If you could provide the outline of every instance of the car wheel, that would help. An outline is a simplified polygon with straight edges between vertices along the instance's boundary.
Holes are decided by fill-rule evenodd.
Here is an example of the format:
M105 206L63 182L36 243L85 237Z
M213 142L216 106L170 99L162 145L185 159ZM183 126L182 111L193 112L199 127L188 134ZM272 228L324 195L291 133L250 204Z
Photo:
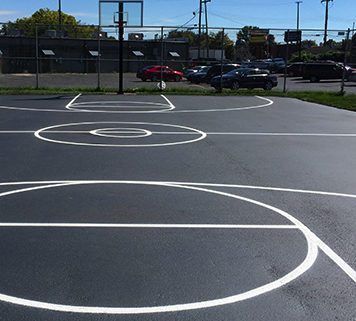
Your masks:
M295 76L295 72L293 71L289 71L288 75L291 77L294 77Z
M265 84L265 85L264 89L267 90L271 90L273 87L273 83L271 81L267 81Z
M151 81L156 82L158 80L158 76L156 75L154 75L151 77Z
M141 78L141 80L145 82L147 79L145 78Z
M310 78L310 82L319 82L320 79L316 76L314 75L313 74Z
M238 81L234 81L231 86L231 89L236 90L238 90L240 87L240 85Z
M174 79L175 82L179 82L181 79L182 78L178 75L176 75Z

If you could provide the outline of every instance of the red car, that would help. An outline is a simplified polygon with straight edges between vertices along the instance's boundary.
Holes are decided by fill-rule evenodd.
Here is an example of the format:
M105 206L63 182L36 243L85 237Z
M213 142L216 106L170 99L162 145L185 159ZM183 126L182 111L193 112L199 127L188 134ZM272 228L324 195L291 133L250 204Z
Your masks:
M164 81L173 80L177 82L178 82L182 79L183 75L179 72L172 69L166 66L149 66L144 68L137 71L136 77L142 80L143 81L147 81L145 80L150 79L152 81L156 81L161 79L161 67L162 69L162 73L163 79Z

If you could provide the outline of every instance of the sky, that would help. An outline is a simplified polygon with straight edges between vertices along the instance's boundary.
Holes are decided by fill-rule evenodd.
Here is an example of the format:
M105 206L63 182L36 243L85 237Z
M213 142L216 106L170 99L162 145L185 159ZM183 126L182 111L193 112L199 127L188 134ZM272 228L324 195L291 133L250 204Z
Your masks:
M256 26L260 28L285 30L297 28L297 1L281 0L271 0L267 1L257 0L211 0L207 5L208 26L219 28L241 28L245 26ZM28 17L41 8L48 8L52 10L58 10L60 1L62 12L72 15L83 23L99 25L99 0L46 0L18 0L14 2L2 0L0 11L0 22L14 21L18 18ZM192 27L199 24L199 0L143 0L143 20L144 26L183 26ZM328 29L330 33L327 38L332 38L336 41L341 41L340 36L331 30L342 30L353 29L356 19L356 0L329 0L329 8ZM302 0L299 5L299 29L307 29L324 30L325 24L326 3L319 0ZM324 35L317 36L323 32L309 32L310 36L320 37L320 43ZM205 24L205 16L203 11L202 16L202 24Z

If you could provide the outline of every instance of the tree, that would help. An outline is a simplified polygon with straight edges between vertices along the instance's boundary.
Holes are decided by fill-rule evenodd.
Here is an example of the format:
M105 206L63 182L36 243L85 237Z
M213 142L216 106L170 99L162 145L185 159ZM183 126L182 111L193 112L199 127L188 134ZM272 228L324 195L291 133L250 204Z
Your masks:
M189 30L182 31L178 31L176 28L176 30L170 31L168 34L168 38L189 38L189 41L192 46L197 45L198 41L198 35L195 33Z
M223 33L224 32L220 31L216 33L212 32L209 35L209 47L210 49L221 50L222 46L222 35ZM228 59L233 60L235 55L235 49L234 42L229 38L227 33L224 33L224 43L225 57Z
M91 32L97 31L96 27L92 25L92 26L81 25L81 20L77 21L73 16L63 13L61 13L61 26L59 26L59 12L45 8L37 11L30 17L19 18L14 22L7 22L7 28L15 28L24 29L25 35L30 36L35 36L36 31L34 30L36 29L35 25L37 24L37 33L40 37L44 35L45 30L51 30L51 29L67 31L69 37L82 38L91 38Z
M350 62L351 62L355 63L356 61L356 34L354 34L351 40L349 45L350 51L350 55L351 57Z

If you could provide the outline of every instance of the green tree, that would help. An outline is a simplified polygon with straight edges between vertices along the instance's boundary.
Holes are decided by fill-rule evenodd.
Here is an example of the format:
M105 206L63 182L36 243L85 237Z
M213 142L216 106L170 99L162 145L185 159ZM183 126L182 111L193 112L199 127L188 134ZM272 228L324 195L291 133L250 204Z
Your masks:
M37 24L37 32L39 36L43 36L46 29L47 30L60 30L67 31L69 37L82 38L91 38L91 32L97 31L97 29L94 25L90 26L82 25L80 20L76 21L75 17L61 12L61 28L59 25L59 12L46 8L44 9L40 9L34 13L31 17L18 18L15 22L7 22L7 28L15 28L24 29L25 35L30 36L35 36L36 29L35 25Z
M350 51L350 62L355 63L356 63L356 35L355 33L351 40L349 45Z
M224 33L224 43L225 57L228 59L233 60L236 52L235 49L234 42L228 37L228 33ZM209 35L209 47L210 49L221 50L222 46L222 37L223 33L224 32L220 31L216 33L212 32Z
M175 30L168 32L168 38L189 38L190 45L194 46L198 44L198 35L195 33L189 30L181 31Z

